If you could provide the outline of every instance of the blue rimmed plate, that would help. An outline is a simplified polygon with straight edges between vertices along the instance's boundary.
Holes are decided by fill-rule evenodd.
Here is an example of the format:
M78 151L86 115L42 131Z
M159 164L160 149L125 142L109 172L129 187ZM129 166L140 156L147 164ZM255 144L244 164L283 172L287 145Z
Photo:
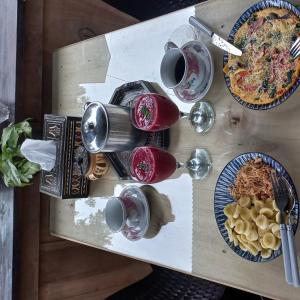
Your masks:
M235 35L238 30L250 17L254 13L261 10L271 7L283 8L288 10L292 12L300 18L300 10L290 3L286 1L280 0L264 0L253 5L243 13L240 17L236 22L231 31L228 38L228 41L233 44ZM237 102L246 107L251 109L258 110L265 110L273 108L279 105L288 99L294 92L300 84L300 76L294 85L280 97L272 102L268 104L252 104L245 101L231 91L231 86L229 77L224 73L225 82L230 92ZM223 65L224 67L228 61L228 53L224 52Z
M294 208L291 214L294 221L292 226L294 233L296 232L299 219L299 204L296 190L291 178L283 166L277 161L270 156L263 153L255 152L249 152L238 156L229 162L222 171L217 181L214 197L214 209L217 225L222 236L231 249L237 254L243 258L255 262L267 262L276 258L282 254L281 248L273 252L273 254L267 259L262 258L260 255L254 256L248 252L241 250L239 246L235 246L229 240L226 228L225 227L225 222L227 218L224 214L223 210L226 205L234 201L229 192L229 188L233 185L238 171L248 161L258 157L262 158L263 162L269 165L276 170L278 174L286 178L290 185L297 200Z

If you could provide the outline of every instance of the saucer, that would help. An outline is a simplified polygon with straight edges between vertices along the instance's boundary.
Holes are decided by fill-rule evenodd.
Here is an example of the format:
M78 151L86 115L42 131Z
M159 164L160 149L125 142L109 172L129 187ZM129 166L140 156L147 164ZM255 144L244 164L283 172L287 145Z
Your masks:
M124 226L121 231L125 238L131 241L136 241L144 237L149 227L150 219L150 211L148 202L146 196L140 188L136 186L127 186L123 190L119 196L125 207L127 214L127 218Z

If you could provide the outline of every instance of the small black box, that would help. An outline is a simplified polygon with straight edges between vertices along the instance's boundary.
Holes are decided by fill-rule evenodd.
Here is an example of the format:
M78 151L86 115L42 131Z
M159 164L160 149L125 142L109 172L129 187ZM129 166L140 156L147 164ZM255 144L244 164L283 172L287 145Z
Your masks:
M89 182L84 175L78 165L76 157L78 149L83 149L81 134L81 118L77 117L59 116L46 114L44 117L43 140L55 140L57 143L56 160L55 167L50 171L46 171L42 170L41 175L40 188L40 192L62 199L73 198L83 198L88 197L89 187Z

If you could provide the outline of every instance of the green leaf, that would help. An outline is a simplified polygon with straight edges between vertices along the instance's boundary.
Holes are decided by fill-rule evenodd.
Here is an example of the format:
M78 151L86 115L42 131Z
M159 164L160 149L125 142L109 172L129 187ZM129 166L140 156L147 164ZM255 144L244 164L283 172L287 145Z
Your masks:
M289 70L287 73L287 80L286 85L289 85L292 81L292 77L294 70Z
M149 109L145 106L144 105L141 109L142 114L144 115L145 119L150 119L151 115L151 113Z
M6 174L4 174L3 177L4 182L7 187L12 187L12 185L11 185L9 176Z
M14 153L14 156L21 158L24 158L23 153L22 155L20 148L21 150L21 145L18 145Z
M26 177L25 175L21 174L19 174L20 176L21 181L24 183L30 183L31 179L32 179L32 176L30 176Z
M27 120L25 120L25 121L14 124L12 123L7 127L3 130L1 142L2 146L2 152L4 152L5 153L7 148L11 148L12 149L14 153L16 150L18 156L20 153L17 148L19 138L23 135L26 137L30 137L32 132L32 128Z
M271 86L269 93L270 98L274 98L276 94L277 90L276 86Z
M145 171L146 173L149 169L149 165L147 163L141 162L138 164L138 167L139 169Z
M4 173L3 164L6 162L2 160L2 156L0 162L0 172Z
M19 136L19 135L12 123L9 126L3 129L2 137L1 141L2 147L2 152L5 152L7 147L14 148L16 147Z
M12 160L14 151L10 148L5 148L5 150L6 151L2 152L2 159L5 160Z
M9 126L3 129L2 137L1 141L2 147L2 151L5 151L5 148L9 147L14 149L17 147L17 143L20 136L23 135L26 137L30 137L32 132L32 129L29 122L26 119L25 121L14 124L13 123L9 124Z
M265 92L266 91L269 89L269 78L267 75L263 81L262 88Z
M235 46L241 50L244 50L245 46L246 48L247 42L247 37L242 37L241 39L235 42Z
M40 165L29 161L25 161L27 162L23 164L20 170L20 174L21 173L25 176L31 176L40 171Z
M19 134L17 132L15 128L12 128L11 133L8 140L7 141L6 147L9 147L12 153L16 151L18 143L19 138Z
M2 169L4 174L4 181L6 185L10 187L15 186L19 186L21 183L21 181L18 170L17 169L13 163L9 160L5 160L7 161L3 161L2 165Z
M20 169L26 162L27 161L24 157L23 159L18 160L14 162L15 166Z
M40 171L40 165L30 162L23 156L20 150L21 145L19 143L19 138L31 137L32 129L28 120L14 124L11 124L3 130L1 141L1 145L2 153L0 153L0 170L3 174L3 179L5 184L9 187L22 187L30 184L34 174Z
M19 135L24 134L25 134L26 137L31 137L32 131L32 129L30 123L27 121L30 119L27 119L23 121L15 124L14 126L16 130Z
M3 177L5 185L9 187L22 187L26 186L30 184L34 174L40 170L40 166L34 163L32 163L24 159L26 163L23 163L23 166L19 171L16 167L11 161L2 161L2 164L0 164L2 166L1 170L3 173ZM19 161L18 164L20 163Z
M21 181L18 170L17 169L14 164L10 161L8 159L7 163L10 169L10 176L13 183L17 185L21 184Z

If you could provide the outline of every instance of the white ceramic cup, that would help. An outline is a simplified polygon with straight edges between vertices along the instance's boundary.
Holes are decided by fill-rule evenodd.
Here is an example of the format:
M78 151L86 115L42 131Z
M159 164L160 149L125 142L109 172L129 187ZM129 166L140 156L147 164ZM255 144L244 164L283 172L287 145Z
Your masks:
M187 66L186 58L182 52L181 49L177 48L173 48L166 50L166 51L161 63L160 72L161 78L164 84L167 88L173 89L179 86L186 72ZM184 71L181 80L178 80L178 78L176 78L176 65L180 59L184 58Z
M115 233L120 231L124 228L126 221L126 209L121 199L117 197L113 197L108 200L108 201L105 208L105 217L106 223L110 230Z
M162 60L160 68L160 73L162 81L167 88L174 89L182 89L193 90L199 88L204 81L207 72L206 67L204 62L195 49L197 46L197 41L193 41L187 43L180 48L178 48L173 42L168 42L165 47L165 53Z

